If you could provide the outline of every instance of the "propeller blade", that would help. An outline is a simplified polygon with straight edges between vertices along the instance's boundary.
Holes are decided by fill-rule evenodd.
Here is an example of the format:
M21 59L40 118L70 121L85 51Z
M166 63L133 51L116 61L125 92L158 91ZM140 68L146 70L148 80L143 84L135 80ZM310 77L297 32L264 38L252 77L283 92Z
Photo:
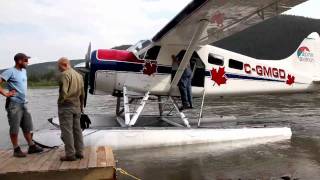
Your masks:
M85 96L84 103L84 107L86 107L87 101L88 92L89 84L90 67L90 63L91 49L91 44L90 42L88 48L85 58L85 68L87 71L85 72L84 79L84 86Z
M88 48L85 58L86 60L86 68L90 69L88 68L90 68L90 63L89 65L90 61L91 49L91 43L90 41Z
M83 75L86 73L89 73L90 71L91 70L87 68L86 65L85 59L82 60L85 62L80 63L75 65L74 68Z
M84 102L84 107L86 107L87 101L88 92L89 82L89 73L86 73L84 76L84 89L85 93Z

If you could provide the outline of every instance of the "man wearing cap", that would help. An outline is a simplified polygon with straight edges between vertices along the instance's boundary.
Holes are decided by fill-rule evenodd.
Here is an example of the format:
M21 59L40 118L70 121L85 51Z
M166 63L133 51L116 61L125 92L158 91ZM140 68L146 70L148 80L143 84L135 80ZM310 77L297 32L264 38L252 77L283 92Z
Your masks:
M43 152L43 149L33 143L32 137L33 125L31 115L28 111L26 104L27 104L26 96L27 92L27 79L26 68L28 64L28 60L30 57L22 53L19 53L14 56L15 66L4 71L0 76L0 84L7 82L6 84L8 91L7 93L3 88L0 87L0 94L6 97L6 104L5 106L7 113L8 120L10 128L10 137L14 150L13 155L16 157L26 157L25 153L21 151L21 149L18 144L19 126L23 130L24 136L29 146L28 150L28 154Z

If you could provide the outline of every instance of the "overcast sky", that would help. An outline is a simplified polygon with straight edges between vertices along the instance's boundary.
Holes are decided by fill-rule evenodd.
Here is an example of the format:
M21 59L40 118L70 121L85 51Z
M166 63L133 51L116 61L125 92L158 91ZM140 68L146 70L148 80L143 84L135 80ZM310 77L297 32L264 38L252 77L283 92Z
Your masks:
M141 39L147 39L151 38L191 0L54 0L1 0L0 11L0 69L9 67L13 65L13 57L16 52L24 52L32 57L31 64L42 62L57 60L59 57L64 56L74 59L84 58L89 41L92 42L93 48L110 48L117 45L128 44L132 44ZM318 8L320 5L320 0L310 0L290 11L291 13L320 19L320 15Z

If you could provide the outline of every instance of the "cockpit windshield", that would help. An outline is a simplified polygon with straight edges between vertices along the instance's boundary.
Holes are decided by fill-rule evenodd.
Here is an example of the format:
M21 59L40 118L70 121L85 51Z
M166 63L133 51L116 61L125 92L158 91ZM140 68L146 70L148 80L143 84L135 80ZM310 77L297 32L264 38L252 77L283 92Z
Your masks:
M128 51L130 51L133 52L138 58L140 54L144 52L148 49L148 45L149 46L153 43L149 40L142 40L138 41L135 45L130 46L127 50Z

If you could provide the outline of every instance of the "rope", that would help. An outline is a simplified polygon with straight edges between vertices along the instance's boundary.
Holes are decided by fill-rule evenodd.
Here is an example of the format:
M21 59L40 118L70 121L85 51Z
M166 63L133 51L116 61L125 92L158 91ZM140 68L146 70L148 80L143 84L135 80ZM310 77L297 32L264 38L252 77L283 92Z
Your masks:
M118 172L122 174L130 177L135 180L140 180L142 179L138 178L135 176L129 173L121 168L113 168L117 171L115 172Z

